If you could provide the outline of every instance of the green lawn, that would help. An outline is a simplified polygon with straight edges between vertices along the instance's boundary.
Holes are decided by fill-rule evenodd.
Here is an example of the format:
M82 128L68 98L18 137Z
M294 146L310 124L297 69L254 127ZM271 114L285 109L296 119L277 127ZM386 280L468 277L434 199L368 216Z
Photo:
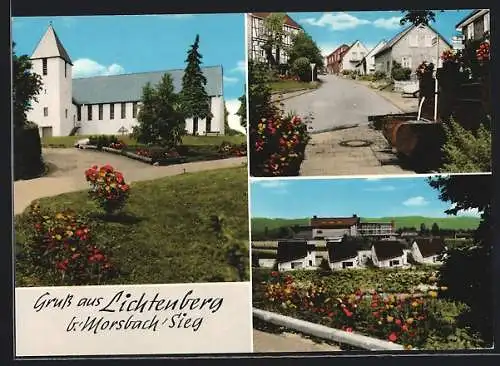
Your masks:
M220 145L224 141L226 141L235 144L240 144L246 142L246 135L240 135L208 136L194 136L190 135L183 138L183 144L188 145ZM79 135L77 136L69 136L47 137L42 137L42 142L43 146L48 147L51 145L59 147L73 147L76 141L89 137L88 135ZM137 145L136 141L132 139L127 135L122 136L117 134L118 138L122 140L128 145Z
M319 87L320 83L315 82L315 83L295 81L293 80L285 80L281 81L270 82L270 85L272 92L291 92L303 89L315 89Z
M191 173L144 182L132 183L131 194L123 215L117 219L110 220L96 214L95 205L88 199L87 191L65 194L40 200L40 206L55 212L72 207L79 214L87 215L96 243L110 250L112 260L121 271L120 277L114 279L109 283L128 284L144 284L236 281L240 280L237 269L229 264L227 255L211 226L211 217L217 215L224 220L224 227L239 245L245 262L246 273L242 280L249 280L248 247L247 169L243 167ZM23 261L22 248L26 240L26 233L29 229L25 213L16 217L16 225L17 247L20 253L16 262L17 286L33 286L56 285L44 282L43 276L30 269L30 264Z

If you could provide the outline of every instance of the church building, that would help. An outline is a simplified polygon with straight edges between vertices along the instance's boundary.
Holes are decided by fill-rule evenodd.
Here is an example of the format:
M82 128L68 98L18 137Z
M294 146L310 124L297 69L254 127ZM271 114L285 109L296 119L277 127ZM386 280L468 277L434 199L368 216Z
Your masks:
M184 69L79 78L72 78L73 62L50 24L31 57L32 71L41 76L43 84L41 91L28 114L28 120L36 123L39 127L40 136L96 135L100 134L115 135L132 133L132 126L137 124L137 114L141 104L142 90L146 83L157 84L166 72L171 75L176 93L181 92ZM222 65L207 67L203 67L202 71L207 79L206 90L211 100L211 110L213 117L206 119L186 118L186 130L188 134L201 135L224 134L224 119L223 72Z

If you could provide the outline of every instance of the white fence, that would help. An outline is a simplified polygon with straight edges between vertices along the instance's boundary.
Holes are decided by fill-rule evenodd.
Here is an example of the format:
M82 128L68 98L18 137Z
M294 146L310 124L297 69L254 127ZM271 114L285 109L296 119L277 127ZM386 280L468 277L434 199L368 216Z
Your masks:
M419 86L418 80L410 80L408 81L394 81L394 91L397 92L402 92L406 90L412 89L413 90L418 90Z

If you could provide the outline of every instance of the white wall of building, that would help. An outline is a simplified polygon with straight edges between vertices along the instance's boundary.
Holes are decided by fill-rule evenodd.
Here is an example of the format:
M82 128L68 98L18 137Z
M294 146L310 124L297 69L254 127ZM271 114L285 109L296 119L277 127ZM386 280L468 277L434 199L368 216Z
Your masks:
M407 251L404 251L402 256L397 257L385 260L378 260L377 256L376 255L375 249L372 245L372 258L374 265L380 268L394 268L403 267L408 265L407 256ZM392 262L395 261L399 261L399 265Z
M362 58L369 52L366 48L361 42L357 41L344 55L342 61L342 70L355 70L358 62L362 60Z
M439 256L440 255L435 255L428 257L423 257L419 248L416 242L413 242L412 246L411 247L411 253L413 258L417 263L429 265L435 265L440 264L442 263L438 260Z
M349 263L353 265L350 267L345 268L346 269L352 269L359 268L360 266L359 261L357 256L354 256L354 257L342 260L343 261L333 262L329 261L330 268L333 270L340 270L344 269L344 268L344 263Z
M307 256L303 258L291 261L280 263L278 263L278 271L287 271L301 269L313 269L317 268L316 258L316 251L313 250L308 252Z

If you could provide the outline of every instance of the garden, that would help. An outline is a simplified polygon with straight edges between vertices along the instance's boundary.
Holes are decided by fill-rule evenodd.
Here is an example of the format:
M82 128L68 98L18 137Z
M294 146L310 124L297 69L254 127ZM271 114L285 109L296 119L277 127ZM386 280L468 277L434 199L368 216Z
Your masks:
M407 270L383 269L372 269L353 271L325 272L321 270L313 271L296 271L288 273L259 269L253 269L253 299L254 307L322 325L385 340L403 345L407 349L436 350L477 348L486 346L480 335L462 323L462 317L468 313L469 307L464 303L444 298L442 294L449 290L444 286L439 286L438 273L430 269L419 268ZM258 326L265 329L266 325L259 321Z
M248 217L247 198L241 193L247 191L247 171L245 167L186 174L150 181L127 184L124 175L109 165L89 167L82 175L89 184L89 190L64 194L39 200L15 218L16 268L16 287L112 284L139 284L244 281L249 279L248 246Z

